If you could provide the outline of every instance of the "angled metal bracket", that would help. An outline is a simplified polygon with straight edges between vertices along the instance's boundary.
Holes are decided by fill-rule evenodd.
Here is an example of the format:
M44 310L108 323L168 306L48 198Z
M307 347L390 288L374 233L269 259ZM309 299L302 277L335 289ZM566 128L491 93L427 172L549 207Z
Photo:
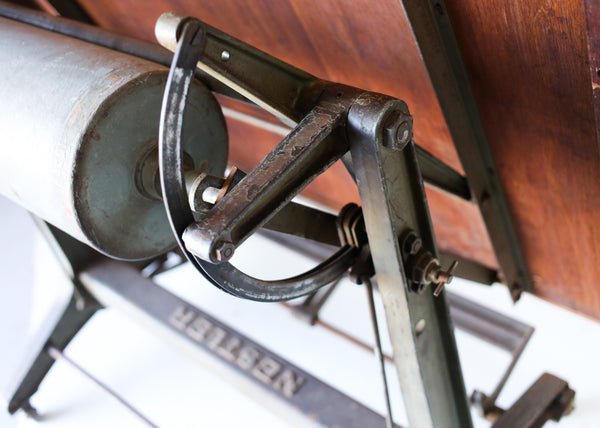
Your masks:
M55 360L48 352L49 345L62 352L77 333L101 306L97 302L81 285L77 278L78 272L98 254L89 247L80 243L66 234L38 218L34 217L35 222L59 258L62 268L73 283L73 292L69 302L49 336L37 349L33 349L34 358L30 367L27 372L19 382L9 399L8 411L12 414L21 409L35 416L35 410L31 406L29 401L53 365Z
M498 174L462 59L443 0L402 0L403 6L448 127L467 177L475 200L478 204L485 223L506 284L509 288L513 300L517 301L522 291L532 291L532 281L514 227Z

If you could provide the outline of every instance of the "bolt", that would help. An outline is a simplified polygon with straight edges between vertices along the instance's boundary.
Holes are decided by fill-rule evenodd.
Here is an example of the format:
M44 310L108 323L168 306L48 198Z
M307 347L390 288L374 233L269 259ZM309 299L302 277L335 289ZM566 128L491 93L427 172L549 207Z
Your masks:
M453 278L453 272L458 264L458 261L454 260L446 272L440 269L437 271L435 276L436 278L435 282L437 282L437 286L433 293L435 297L438 297L445 285L450 283Z
M417 234L413 231L409 231L406 235L402 241L401 246L402 244L402 250L405 256L411 255L415 255L421 250L422 246L422 242L421 238L417 236Z
M40 423L43 419L42 416L38 411L37 409L32 406L29 400L26 401L26 402L21 405L20 409L23 410L28 417L36 421L40 421Z
M439 269L439 260L430 252L423 249L419 251L413 264L411 277L413 285L413 291L420 293L424 292L425 287L434 282L436 277L435 275Z
M382 132L382 144L386 147L399 151L404 149L404 148L412 139L412 116L401 111L397 110L389 114L387 118L384 120Z
M235 245L228 241L222 241L217 243L214 249L215 258L219 262L226 262L232 258L235 251Z
M551 406L549 410L553 413L552 419L556 421L560 420L562 416L566 416L570 414L574 409L574 402L575 392L570 388L566 385L566 389L561 392L556 398Z
M489 205L491 201L491 197L488 191L486 190L484 190L481 194L479 199L479 203L482 208L487 208Z
M518 282L514 281L511 285L510 290L510 294L513 301L515 304L520 298L522 293L522 289Z

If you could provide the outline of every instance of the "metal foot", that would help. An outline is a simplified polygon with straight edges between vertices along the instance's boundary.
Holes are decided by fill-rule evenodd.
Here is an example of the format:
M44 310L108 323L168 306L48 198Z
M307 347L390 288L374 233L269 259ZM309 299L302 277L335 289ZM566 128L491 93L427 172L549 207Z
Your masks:
M54 359L46 352L46 347L50 342L57 349L63 350L75 335L100 307L98 304L83 299L79 293L74 292L69 303L48 339L39 350L37 356L26 375L23 378L10 399L8 409L9 413L14 414L17 410L21 409L36 420L39 416L29 401L54 363Z

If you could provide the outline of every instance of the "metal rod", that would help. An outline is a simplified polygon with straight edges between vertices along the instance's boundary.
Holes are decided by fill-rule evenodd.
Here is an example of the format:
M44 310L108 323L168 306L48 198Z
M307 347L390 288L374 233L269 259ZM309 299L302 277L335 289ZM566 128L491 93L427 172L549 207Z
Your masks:
M91 25L65 18L50 15L46 13L17 5L0 2L0 15L4 17L84 41L112 49L151 61L162 65L169 66L173 57L172 53L156 44L116 34L106 30Z
M169 67L174 56L171 52L154 43L144 41L114 33L95 26L60 17L50 15L46 13L28 8L0 1L0 16L21 22L97 45L111 49ZM244 101L245 99L237 93L199 70L196 70L196 75L212 90L232 98Z
M247 395L261 405L278 413L285 412L287 421L294 426L317 426L369 427L382 426L385 418L306 372L204 312L155 284L151 279L142 277L135 267L126 263L109 259L102 259L86 268L80 275L82 285L105 306L122 311L147 327L164 339L195 357L207 368L217 373L221 379L239 386Z
M451 194L469 202L473 202L471 191L467 178L439 159L421 147L415 144L416 154L423 179L428 184L447 193Z
M451 316L456 327L474 336L506 351L511 354L511 361L491 394L487 395L476 390L472 397L481 397L474 401L485 416L495 410L495 403L534 331L533 327L494 311L484 306L454 294L447 293Z
M314 324L323 328L329 331L337 336L352 343L362 349L369 352L376 352L375 348L369 345L356 337L351 335L328 323L322 320L317 317ZM298 311L298 306L292 305L287 302L279 302L280 304L293 312ZM383 358L388 362L393 363L393 358L387 354L383 354Z
M272 133L284 137L288 135L293 130L290 127L268 121L234 109L222 105L222 110L225 117L232 119L237 121Z
M386 415L386 428L393 428L393 422L391 404L385 366L385 359L381 344L380 335L375 308L373 286L369 278L363 277L360 279L365 286L367 293L369 309L374 335L375 342L374 353L380 366L387 412Z
M387 111L403 108L397 100L377 94L368 94L368 110L350 108L348 115L348 135L352 160L361 202L368 239L381 297L385 310L390 339L394 352L394 359L410 426L422 428L468 428L473 426L451 321L449 317L446 299L436 298L430 293L419 293L414 291L407 277L404 258L397 238L407 231L413 231L422 239L423 247L433 254L437 252L423 186L413 144L408 145L402 150L391 150L383 145L383 140L376 137ZM359 98L355 105L360 105L364 101Z
M166 49L156 44L116 34L98 27L56 16L0 1L0 16L12 19L51 31L151 61L169 67L172 60L172 53ZM472 201L469 185L465 177L423 149L417 146L417 153L425 181L429 184L468 201ZM227 107L223 107L223 112L226 117L263 129L281 136L285 136L290 132L291 128L270 122ZM195 70L200 78L214 91L242 101L249 102L236 92L217 81L200 70Z
M424 180L430 185L467 201L471 202L472 198L471 193L467 179L462 175L427 151L419 146L416 146L417 156ZM223 116L237 121L272 133L283 137L287 136L292 129L286 126L274 123L228 107L222 106Z
M320 326L336 335L337 335L363 349L369 352L376 352L376 349L357 338L339 329L328 323L318 319L315 323L316 325ZM394 363L392 356L387 354L383 354L383 358L390 363Z
M93 382L100 389L116 400L129 410L143 422L147 424L149 427L158 428L158 426L153 423L139 411L121 397L118 394L88 372L82 367L76 363L55 347L50 344L45 351L55 360L57 361L61 360Z
M532 291L532 283L528 269L513 222L491 151L456 39L452 28L452 24L443 0L401 0L407 17L456 149L483 217L494 250L512 297L515 301L519 298L521 291Z

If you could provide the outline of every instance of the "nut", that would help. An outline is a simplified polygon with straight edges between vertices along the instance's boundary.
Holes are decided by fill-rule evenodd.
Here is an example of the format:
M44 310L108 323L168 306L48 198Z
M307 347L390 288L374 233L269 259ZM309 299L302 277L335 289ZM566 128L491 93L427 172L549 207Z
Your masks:
M511 297L514 303L515 302L516 303L520 298L522 293L522 289L518 282L514 281L509 288Z
M235 245L228 241L222 241L217 243L214 249L215 259L219 262L225 262L229 260L233 257L235 250Z
M452 281L453 277L453 273L458 264L458 260L454 260L446 271L439 269L435 273L435 278L434 282L438 284L434 291L434 296L437 297L440 295L443 288Z
M389 114L383 123L382 136L382 144L386 147L396 150L403 150L408 143L412 140L412 131L413 125L412 116L399 110L396 110Z
M406 258L408 255L415 255L421 250L422 246L422 242L421 238L417 236L418 235L412 230L405 234L404 239L401 239L401 249Z
M435 273L440 269L439 261L433 254L428 251L422 250L424 251L420 251L414 264L412 270L412 278L413 290L418 293L422 293L426 287L435 281Z
M440 268L439 261L433 254L428 251L422 253L416 262L413 271L413 280L418 283L425 285L429 285L430 283L435 282L436 275Z

